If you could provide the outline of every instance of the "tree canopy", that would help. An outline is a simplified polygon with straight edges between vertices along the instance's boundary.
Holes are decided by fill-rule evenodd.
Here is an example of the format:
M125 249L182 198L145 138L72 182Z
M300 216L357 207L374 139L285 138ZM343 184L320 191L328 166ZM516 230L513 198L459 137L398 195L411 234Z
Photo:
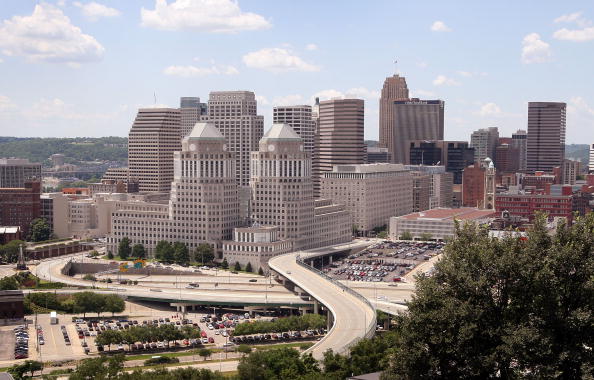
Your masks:
M409 311L398 319L397 338L389 352L389 367L381 379L440 378L549 378L578 379L591 376L593 371L594 323L594 213L582 218L578 218L573 226L560 225L554 235L548 234L544 217L539 216L526 240L510 235L502 239L491 238L485 228L468 225L458 228L456 237L446 246L444 256L436 265L432 276L418 276L415 296L409 304Z
M124 237L119 243L118 248L118 255L120 259L125 260L129 258L131 253L130 241L128 237Z
M36 218L30 223L29 232L29 240L33 242L38 242L50 240L51 236L51 228L45 218Z
M157 260L170 263L174 261L174 250L171 244L168 241L162 240L157 243L155 250L155 257Z
M145 247L141 244L135 244L132 249L132 256L139 259L142 259L146 257L146 252Z

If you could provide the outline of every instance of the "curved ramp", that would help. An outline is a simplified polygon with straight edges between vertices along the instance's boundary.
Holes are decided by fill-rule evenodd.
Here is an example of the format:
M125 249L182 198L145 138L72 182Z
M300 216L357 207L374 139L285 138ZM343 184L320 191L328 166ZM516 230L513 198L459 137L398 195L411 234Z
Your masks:
M331 279L321 272L303 263L300 254L308 254L303 252L295 252L283 255L277 256L269 260L269 267L277 273L290 281L321 303L332 313L334 322L327 335L320 341L306 351L312 354L315 359L322 359L325 351L331 348L334 352L345 354L351 346L361 339L371 337L375 333L376 321L376 315L375 310L368 300L340 283Z

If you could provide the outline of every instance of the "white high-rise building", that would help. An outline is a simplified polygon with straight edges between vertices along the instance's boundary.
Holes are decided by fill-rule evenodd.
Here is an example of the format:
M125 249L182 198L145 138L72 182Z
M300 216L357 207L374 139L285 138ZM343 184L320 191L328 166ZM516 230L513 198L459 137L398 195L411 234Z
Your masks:
M235 157L228 149L224 137L211 123L197 123L192 133L183 140L181 151L175 152L174 163L175 171L169 202L123 202L112 215L112 231L107 240L108 249L115 253L122 238L128 237L132 244L144 244L149 255L153 255L157 243L162 240L185 243L192 250L202 243L208 243L220 250L222 241L231 238L233 228L237 227L239 222L239 210L238 189L235 177Z
M257 115L257 102L254 93L249 91L218 91L210 93L208 104L208 115L201 118L212 123L226 139L228 151L234 154L236 162L235 169L238 186L249 186L250 172L250 151L258 151L258 143L263 134L263 116Z
M312 107L308 105L297 105L293 106L277 106L273 108L273 123L288 124L303 140L305 151L313 155L314 145L314 141L315 127L316 123L312 115Z
M470 147L475 148L475 162L481 162L488 158L495 159L495 150L498 144L499 134L497 127L490 127L488 128L480 129L473 132L471 135Z
M590 174L594 174L594 143L590 145L589 156L589 166L588 171Z
M207 106L205 103L201 103L199 97L180 97L180 109L181 129L181 133L182 137L189 135L192 131L196 123L199 122L201 117L207 114Z

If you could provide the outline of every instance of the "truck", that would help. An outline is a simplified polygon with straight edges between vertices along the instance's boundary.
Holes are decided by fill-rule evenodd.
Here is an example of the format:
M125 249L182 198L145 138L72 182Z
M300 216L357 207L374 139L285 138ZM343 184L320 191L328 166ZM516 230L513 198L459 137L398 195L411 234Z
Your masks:
M50 323L53 324L57 324L59 323L56 311L51 311L50 314Z

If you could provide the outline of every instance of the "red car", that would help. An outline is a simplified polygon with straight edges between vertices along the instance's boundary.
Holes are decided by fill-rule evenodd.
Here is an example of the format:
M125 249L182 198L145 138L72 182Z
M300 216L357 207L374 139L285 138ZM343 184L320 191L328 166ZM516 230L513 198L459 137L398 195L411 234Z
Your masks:
M205 338L207 337L207 333L205 331L201 331L200 336L201 334L201 337Z
M208 340L209 343L214 343L214 338L213 337L209 337Z

